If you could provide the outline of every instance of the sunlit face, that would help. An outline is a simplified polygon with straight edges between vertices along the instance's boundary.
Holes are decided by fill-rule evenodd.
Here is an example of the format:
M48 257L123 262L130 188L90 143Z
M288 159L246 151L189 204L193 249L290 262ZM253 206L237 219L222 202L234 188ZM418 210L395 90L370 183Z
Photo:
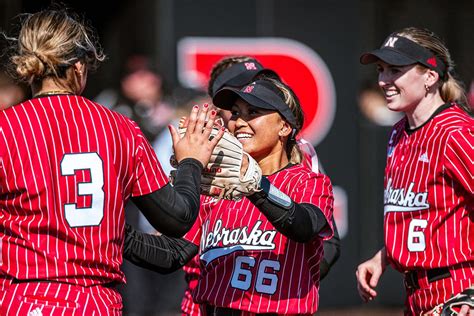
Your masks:
M272 154L284 150L280 139L279 132L285 124L285 122L278 112L274 111L257 108L238 98L230 113L232 114L228 124L229 131L237 137L242 144L245 151L258 161Z
M378 77L378 83L381 88L387 102L388 108L394 111L412 112L424 97L426 93L425 86L425 80L426 72L424 72L416 66L416 64L405 66L394 66L380 61L377 63Z

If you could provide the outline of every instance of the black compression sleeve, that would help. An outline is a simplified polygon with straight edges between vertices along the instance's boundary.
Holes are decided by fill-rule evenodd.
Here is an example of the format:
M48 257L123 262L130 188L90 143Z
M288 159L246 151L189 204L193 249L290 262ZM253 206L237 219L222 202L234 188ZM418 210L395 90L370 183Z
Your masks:
M292 201L290 205L286 207L279 205L270 201L267 195L264 191L260 191L247 197L266 217L275 227L280 232L289 238L298 242L308 242L327 226L327 222L325 217L320 209L314 205L305 203L301 203L299 204Z
M192 243L184 239L173 238L162 235L161 236L148 234L134 230L131 226L127 224L125 232L124 253L123 257L136 265L150 270L164 274L174 272L183 266L193 258L198 252L198 247Z
M153 227L162 233L174 237L180 237L186 233L192 226L198 215L200 200L200 180L203 167L199 160L188 158L182 160L178 166L174 186L169 184L147 195L132 198L132 200L144 215Z
M324 252L324 256L320 264L320 280L322 280L328 273L331 268L338 259L340 255L340 239L334 218L332 221L334 230L334 234L332 238L323 242Z

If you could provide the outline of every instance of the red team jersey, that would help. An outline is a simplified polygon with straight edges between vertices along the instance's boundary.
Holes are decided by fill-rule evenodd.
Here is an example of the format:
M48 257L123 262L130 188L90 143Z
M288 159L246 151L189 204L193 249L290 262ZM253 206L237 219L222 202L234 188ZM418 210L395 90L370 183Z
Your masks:
M1 273L20 280L48 280L87 286L116 282L124 283L124 276L120 269L124 237L124 205L130 197L148 194L167 184L168 179L162 170L152 149L135 123L127 118L80 96L67 96L63 95L33 99L0 112L0 215L2 219L0 223Z
M318 308L319 264L323 254L322 238L315 238L307 243L299 243L291 240L277 231L259 210L246 197L239 201L222 200L216 203L215 199L207 197L202 203L198 220L191 231L186 235L187 239L200 246L201 272L199 282L193 294L196 302L246 311L255 313L302 314L314 313ZM332 188L329 178L322 174L314 173L304 165L294 165L268 177L269 181L277 188L286 194L297 203L310 203L320 208L331 224L333 201ZM332 234L332 230L325 238L330 238Z
M474 183L473 179L474 171L474 119L470 117L457 105L444 105L438 113L422 126L408 134L405 128L407 121L403 119L395 125L390 137L385 175L384 217L386 250L389 259L396 269L402 272L409 270L420 269L424 270L442 267L451 267L453 278L449 280L450 286L444 285L445 293L440 290L425 291L424 294L416 293L408 300L413 312L430 309L474 282L474 249L470 242L474 240Z
M191 316L200 316L201 314L200 308L198 304L194 303L192 296L192 292L197 286L200 273L199 267L200 263L199 255L197 255L189 262L183 268L187 285L181 304L182 315ZM298 144L304 157L302 163L314 172L319 173L319 162L318 157L312 145L304 139L298 140ZM204 201L205 197L201 196L201 205Z

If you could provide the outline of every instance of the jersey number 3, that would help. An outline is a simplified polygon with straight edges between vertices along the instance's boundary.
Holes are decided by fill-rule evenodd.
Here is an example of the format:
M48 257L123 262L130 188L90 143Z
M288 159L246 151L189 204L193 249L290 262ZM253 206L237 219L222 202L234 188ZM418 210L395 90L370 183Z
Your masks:
M73 203L64 205L65 217L69 225L73 227L94 226L99 225L104 215L104 192L103 187L104 183L103 164L100 156L96 153L77 153L73 154L65 154L61 162L61 174L64 176L70 176L75 174L76 170L90 170L90 182L82 182L77 184L77 189L78 195L91 195L92 199L91 206L84 208L77 208L77 204Z

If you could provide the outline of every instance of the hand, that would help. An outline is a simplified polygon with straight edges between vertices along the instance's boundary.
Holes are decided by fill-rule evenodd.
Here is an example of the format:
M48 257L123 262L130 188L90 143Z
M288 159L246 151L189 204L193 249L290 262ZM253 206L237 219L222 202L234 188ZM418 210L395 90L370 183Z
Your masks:
M208 164L210 158L213 150L224 134L224 128L221 129L217 135L210 140L210 136L217 112L214 110L209 111L209 106L205 104L200 108L198 105L194 106L188 119L187 120L187 129L183 138L180 137L176 128L170 125L169 128L172 139L175 158L178 163L185 158L194 158L201 162L204 167Z
M442 304L440 305L442 308L440 315L445 316L451 315L472 316L474 315L474 285L469 288L465 289L461 292L452 297Z
M474 316L474 308L472 308L468 305L462 305L461 309L458 314L458 316Z
M358 291L360 296L364 302L367 302L374 299L377 295L377 292L374 290L378 283L380 277L385 270L386 266L386 253L385 248L382 248L375 256L370 259L359 265L356 272L357 284Z

